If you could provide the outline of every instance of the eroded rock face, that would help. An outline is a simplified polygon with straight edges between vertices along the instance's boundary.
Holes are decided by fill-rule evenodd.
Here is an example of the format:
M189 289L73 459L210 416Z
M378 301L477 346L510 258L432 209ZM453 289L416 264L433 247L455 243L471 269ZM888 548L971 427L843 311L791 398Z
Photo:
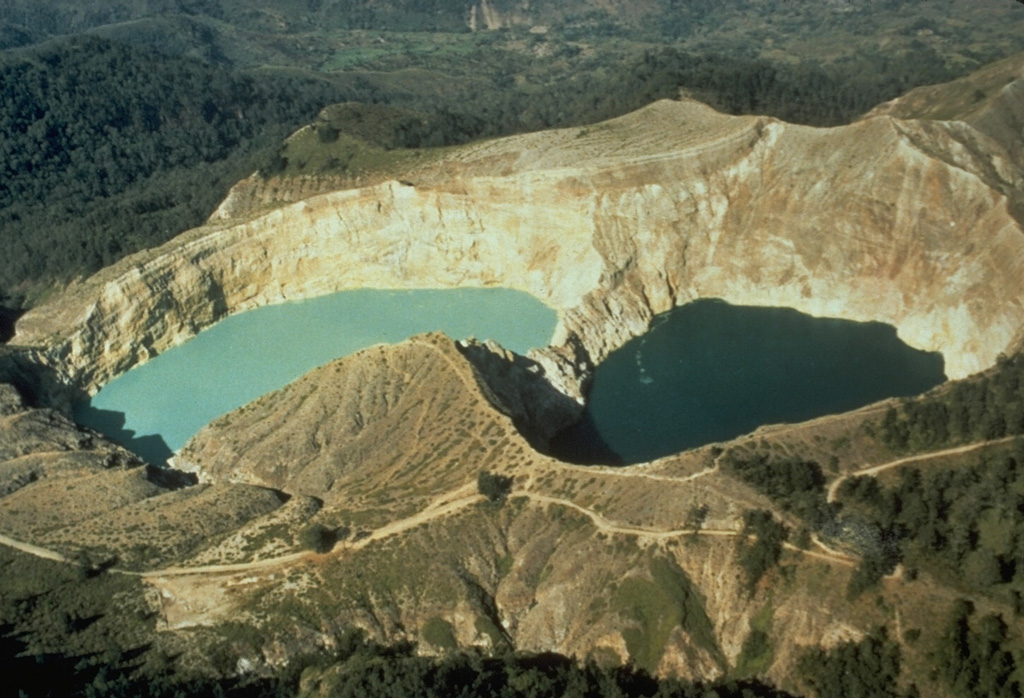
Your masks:
M698 297L718 297L735 304L788 306L813 315L890 322L909 345L943 353L949 377L960 377L988 366L1010 346L1024 319L1024 230L1011 211L1023 178L1019 161L998 139L963 122L908 121L881 114L835 130L794 126L765 118L724 116L696 102L663 102L595 127L532 134L468 146L397 181L319 195L244 221L219 221L105 270L19 320L15 343L40 347L40 358L65 380L91 390L146 357L184 340L222 316L259 305L360 287L439 287L499 285L528 291L561 311L555 351L548 358L584 378L590 367L629 338L645 331L653 315Z

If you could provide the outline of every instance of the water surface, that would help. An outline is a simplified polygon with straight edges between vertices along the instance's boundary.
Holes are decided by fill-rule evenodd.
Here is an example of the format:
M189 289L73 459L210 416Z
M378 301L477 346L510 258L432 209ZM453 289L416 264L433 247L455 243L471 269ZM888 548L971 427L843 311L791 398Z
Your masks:
M814 318L791 309L733 306L719 300L701 299L657 317L650 332L623 345L596 368L584 421L559 435L553 447L558 456L578 462L637 463L748 433L761 425L804 420L857 408L885 398L919 394L945 381L942 355L916 350L899 340L892 325Z
M161 463L208 422L294 380L311 369L374 344L395 343L419 333L439 330L454 338L492 339L518 353L549 344L557 319L554 311L526 293L505 289L452 289L403 291L359 290L342 292L319 298L264 307L229 317L182 344L129 371L104 386L89 402L76 408L77 420L125 445L150 462Z

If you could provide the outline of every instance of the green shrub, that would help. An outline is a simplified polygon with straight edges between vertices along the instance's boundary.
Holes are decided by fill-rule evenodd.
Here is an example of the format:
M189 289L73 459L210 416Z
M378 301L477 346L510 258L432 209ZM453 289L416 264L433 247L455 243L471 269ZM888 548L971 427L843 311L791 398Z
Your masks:
M446 650L452 650L456 648L458 644L454 632L453 626L448 622L437 616L433 616L426 621L421 631L421 637L430 644L438 648Z
M477 478L478 491L492 502L501 502L506 498L511 489L513 478L494 474L484 471L480 471Z
M338 539L338 534L336 530L327 528L321 524L313 524L308 526L300 533L299 540L302 547L323 554L331 551Z

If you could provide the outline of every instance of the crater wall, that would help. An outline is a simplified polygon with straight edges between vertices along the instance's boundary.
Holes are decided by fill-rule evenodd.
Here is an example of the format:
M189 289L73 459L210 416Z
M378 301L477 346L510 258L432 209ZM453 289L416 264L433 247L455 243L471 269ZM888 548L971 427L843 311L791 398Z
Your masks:
M645 331L653 315L699 297L718 297L735 304L786 306L814 315L891 323L908 345L944 354L947 376L958 378L991 365L1013 342L1024 322L1024 229L1012 213L1012 198L1024 182L1019 165L999 141L964 123L904 120L881 114L834 130L799 127L764 118L724 116L699 103L666 101L600 125L495 140L460 149L395 181L324 194L241 220L222 220L184 234L161 248L136 255L82 282L20 319L14 343L26 346L64 382L92 391L116 374L185 339L225 315L261 305L359 287L438 287L499 285L528 291L560 311L554 347L536 355L562 390L577 397L590 367L626 340Z

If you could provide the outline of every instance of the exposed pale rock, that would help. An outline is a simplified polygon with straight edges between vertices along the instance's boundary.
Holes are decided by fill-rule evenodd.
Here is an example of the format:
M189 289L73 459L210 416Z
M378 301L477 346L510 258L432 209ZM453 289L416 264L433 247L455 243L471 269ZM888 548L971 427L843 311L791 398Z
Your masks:
M92 390L117 373L185 339L223 315L270 303L362 287L504 286L528 291L560 311L560 325L546 361L560 363L565 392L574 394L594 363L648 326L652 316L698 297L718 297L736 304L788 306L813 315L888 322L914 347L943 352L949 377L960 377L991 365L1024 325L1024 235L1013 206L1024 178L1014 154L997 139L963 122L923 122L876 116L845 127L815 130L763 118L724 116L699 103L662 101L626 117L587 128L538 133L467 146L396 181L319 195L244 221L223 221L186 233L163 247L125 260L21 318L15 342L42 347L41 358L64 380Z

